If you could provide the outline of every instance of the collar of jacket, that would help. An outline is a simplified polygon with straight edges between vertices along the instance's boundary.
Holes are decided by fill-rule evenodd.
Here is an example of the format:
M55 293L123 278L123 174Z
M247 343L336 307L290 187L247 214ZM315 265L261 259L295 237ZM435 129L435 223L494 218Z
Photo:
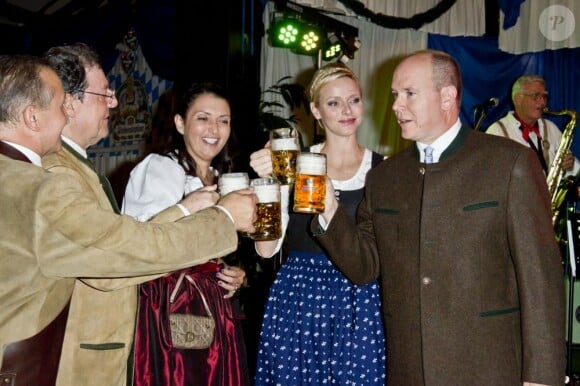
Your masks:
M17 149L1 141L0 142L0 154L2 154L12 159L25 162L31 163L31 161L22 153Z
M456 153L462 146L465 141L469 135L472 129L467 126L462 125L458 134L449 146L445 149L440 158L439 161L441 161ZM419 162L420 158L418 149L415 143L414 148L415 159Z
M92 170L96 172L94 164L89 160L81 155L77 151L64 141L62 141L62 147L72 154L73 155L80 161L84 164L88 166Z

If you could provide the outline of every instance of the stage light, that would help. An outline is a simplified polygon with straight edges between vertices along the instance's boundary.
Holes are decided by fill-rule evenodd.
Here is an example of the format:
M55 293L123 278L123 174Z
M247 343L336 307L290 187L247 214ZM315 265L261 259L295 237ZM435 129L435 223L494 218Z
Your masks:
M334 33L330 33L323 47L323 51L322 58L323 60L328 61L339 57L342 51L342 45L339 37Z
M274 19L269 30L270 39L272 46L292 49L293 53L304 55L315 55L320 50L322 41L322 33L320 29L305 22L297 18L287 17L279 17Z
M296 54L311 55L316 55L321 47L321 36L320 32L312 28L305 28L300 36L299 43L293 50Z
M290 48L295 47L298 42L298 36L301 32L302 25L298 21L290 19L283 19L273 25L271 35L272 45L278 47Z
M272 12L268 32L269 41L272 46L291 49L295 54L315 56L319 54L319 59L330 60L343 57L352 59L357 48L350 44L352 39L357 39L358 29L331 17L323 15L320 11L288 1L281 1L276 7L278 11Z
M344 40L342 47L343 47L342 55L340 56L339 61L346 63L351 59L354 59L354 54L361 46L360 40L356 37L351 36Z
M323 59L328 61L338 57L340 54L342 50L340 44L335 44L326 48L324 54Z

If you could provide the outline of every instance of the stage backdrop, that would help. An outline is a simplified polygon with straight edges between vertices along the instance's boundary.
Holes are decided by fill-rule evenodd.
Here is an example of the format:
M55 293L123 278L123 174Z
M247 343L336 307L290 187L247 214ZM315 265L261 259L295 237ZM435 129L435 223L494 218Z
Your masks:
M448 37L440 35L430 35L428 41L428 47L450 53L459 63L463 72L464 89L461 116L462 121L473 124L473 116L474 106L492 97L498 98L500 102L498 106L489 110L488 114L481 127L482 130L513 108L511 104L511 87L515 79L524 74L539 74L546 80L546 88L550 95L548 103L550 110L557 111L568 109L580 111L580 49L547 50L540 52L515 55L504 52L498 49L496 39L480 37ZM573 144L575 154L580 154L580 135ZM561 129L565 124L566 118L546 117L558 122Z
M322 7L336 11L346 8L346 15L330 15L358 28L362 47L348 63L363 81L363 96L366 106L365 122L358 132L360 142L371 149L390 155L409 145L409 141L400 140L400 131L391 111L390 79L392 71L401 56L421 48L435 48L451 54L458 62L462 70L464 86L461 114L462 121L470 125L474 125L473 108L493 96L500 100L499 106L491 109L482 124L481 131L511 109L509 94L513 81L523 74L537 74L545 77L550 95L549 107L552 111L567 110L580 111L580 4L578 0L551 0L517 1L497 0L501 10L499 37L484 37L480 18L484 11L484 1L458 0L441 18L448 20L449 15L456 15L452 22L445 24L435 21L421 26L418 30L389 28L376 24L383 21L384 14L410 19L417 15L426 15L441 2L434 0L409 0L402 6L388 8L392 1L378 2L371 0L362 0L364 13L373 17L373 22L368 18L361 18L343 5L354 3L349 0L297 0L302 4ZM295 55L287 50L271 47L265 38L262 47L262 72L261 87L265 89L284 76L291 76L297 83L308 84L303 74L311 74L317 64L311 58ZM580 135L572 143L572 150L580 159ZM272 7L265 7L264 22L267 27ZM550 117L563 129L567 119ZM510 44L510 39L520 39L519 44ZM405 23L399 18L398 25ZM303 122L304 127L311 122Z

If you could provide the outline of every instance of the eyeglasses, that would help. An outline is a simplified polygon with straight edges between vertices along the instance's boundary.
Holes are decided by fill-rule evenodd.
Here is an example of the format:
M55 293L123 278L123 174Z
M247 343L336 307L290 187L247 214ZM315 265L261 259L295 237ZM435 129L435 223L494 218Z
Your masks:
M94 92L84 90L78 91L82 93L95 95L103 97L108 98L108 103L112 103L115 98L115 91L110 89L107 89L107 93L106 94Z
M544 93L535 92L531 93L522 93L520 94L531 98L535 101L537 102L538 101L541 99L545 101L547 101L549 97L549 95L548 93Z

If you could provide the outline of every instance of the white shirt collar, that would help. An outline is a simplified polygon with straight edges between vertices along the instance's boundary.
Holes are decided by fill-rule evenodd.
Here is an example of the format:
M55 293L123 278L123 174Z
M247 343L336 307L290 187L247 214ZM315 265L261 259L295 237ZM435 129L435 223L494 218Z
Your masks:
M89 158L88 157L86 150L80 146L71 139L63 135L61 135L61 139L67 144L74 149L74 150L85 158Z
M25 155L34 165L42 167L41 158L38 154L28 148L18 144L9 141L3 140L3 142L4 142L15 148Z
M446 131L431 144L429 145L420 142L416 142L416 145L419 151L420 158L420 162L424 162L425 153L424 150L427 146L431 146L434 150L433 151L433 161L434 163L438 162L442 154L449 146L457 136L461 128L461 122L459 118L452 127Z

